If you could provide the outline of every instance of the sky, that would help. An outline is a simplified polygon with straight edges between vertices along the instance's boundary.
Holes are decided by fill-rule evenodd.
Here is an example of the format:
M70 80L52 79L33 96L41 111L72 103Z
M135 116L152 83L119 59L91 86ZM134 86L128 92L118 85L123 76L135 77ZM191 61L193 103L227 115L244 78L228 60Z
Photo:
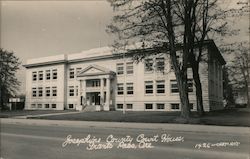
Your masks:
M113 14L114 16L113 9L106 0L102 0L96 1L92 0L72 1L63 0L65 1L0 1L1 19L1 30L0 35L1 37L0 46L6 50L14 52L17 57L19 57L23 65L28 59L61 54L65 54L78 53L84 50L106 46L112 44L114 37L105 32L106 27L111 21ZM21 83L19 92L24 94L25 88L25 68L21 67L21 71L18 71L17 76ZM243 29L249 27L249 17L244 19L237 19L237 17L232 19L239 26ZM233 0L220 0L225 8L235 7L237 1ZM240 36L241 40L249 39L249 35L244 31Z

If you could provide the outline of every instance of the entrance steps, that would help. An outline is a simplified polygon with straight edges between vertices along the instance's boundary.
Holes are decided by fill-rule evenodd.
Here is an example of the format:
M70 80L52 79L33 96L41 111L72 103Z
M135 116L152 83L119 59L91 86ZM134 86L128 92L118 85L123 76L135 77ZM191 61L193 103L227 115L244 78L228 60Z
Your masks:
M96 106L94 105L88 105L84 107L83 110L85 112L92 112L96 111Z

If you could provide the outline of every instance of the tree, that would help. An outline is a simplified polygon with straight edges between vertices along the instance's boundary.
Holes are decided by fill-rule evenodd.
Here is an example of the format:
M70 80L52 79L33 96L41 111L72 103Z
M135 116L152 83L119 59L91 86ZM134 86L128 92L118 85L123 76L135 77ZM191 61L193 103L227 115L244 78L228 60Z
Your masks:
M250 95L249 91L250 77L250 56L249 47L247 47L248 43L246 42L244 43L236 43L235 45L231 46L231 49L229 50L233 57L233 60L228 64L230 77L234 88L239 90L240 89L246 92L247 102L247 104L250 108Z
M188 92L187 78L187 74L189 46L188 41L187 30L178 16L175 12L177 8L176 4L177 2L169 0L160 0L136 1L124 0L118 1L110 0L111 5L119 13L113 17L113 23L107 27L109 32L114 33L118 35L118 40L114 43L118 46L122 46L122 44L127 44L137 42L139 41L142 42L142 47L146 47L144 41L154 42L149 44L153 45L162 46L165 53L169 53L170 55L171 62L173 66L179 90L180 101L182 106L181 113L181 117L188 119L190 115ZM181 59L177 59L177 54L178 36L182 36L183 42L183 49ZM186 8L185 13L188 14L191 6L187 0L182 2ZM184 35L178 35L177 30L184 30Z
M223 69L223 73L222 71L223 75L223 99L224 99L226 103L225 104L226 107L229 107L235 104L234 100L233 91L232 85L230 80L229 77L229 71L228 67L225 66Z
M0 109L5 109L6 107L6 105L10 97L15 93L17 88L19 85L19 83L15 75L16 72L19 68L20 63L18 58L16 56L15 57L13 52L9 52L1 48L0 49Z
M187 89L187 71L188 63L190 63L193 71L193 77L195 82L196 90L197 106L199 114L202 115L203 113L202 88L199 75L199 64L202 59L202 54L204 41L208 39L208 32L218 32L223 33L223 29L225 29L226 23L221 21L225 16L224 12L216 4L217 0L210 1L206 0L182 0L178 1L172 0L149 0L132 2L127 0L117 1L109 0L114 9L120 12L113 18L113 22L109 27L109 32L113 33L117 33L118 37L119 37L115 44L120 46L122 40L123 44L127 44L131 41L149 41L154 44L164 46L165 52L170 54L171 62L173 66L177 81L178 87L180 91L180 96L182 108L182 117L189 117L189 103ZM176 58L176 48L180 43L182 46L182 53L180 61ZM199 49L198 53L194 51L197 45Z

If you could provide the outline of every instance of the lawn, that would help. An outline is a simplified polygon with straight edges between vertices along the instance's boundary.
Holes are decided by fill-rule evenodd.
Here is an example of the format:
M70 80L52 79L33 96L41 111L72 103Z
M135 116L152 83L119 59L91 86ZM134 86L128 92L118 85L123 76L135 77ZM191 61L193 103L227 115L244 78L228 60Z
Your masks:
M69 111L67 110L68 111L62 110L61 111L55 110L19 110L11 111L7 110L5 111L1 110L0 113L0 118L7 118L19 116L35 115L43 114L47 114L62 113Z
M83 112L75 114L68 114L51 116L41 117L34 117L39 119L60 120L66 120L89 121L99 121L120 122L129 122L152 123L187 123L179 117L181 112L131 112L127 112L124 114L120 111L112 111L106 112ZM197 118L195 114L191 114L194 116L187 122L190 124L214 125L229 126L250 126L250 109L242 108L240 109L232 109L210 112L206 113L205 117Z

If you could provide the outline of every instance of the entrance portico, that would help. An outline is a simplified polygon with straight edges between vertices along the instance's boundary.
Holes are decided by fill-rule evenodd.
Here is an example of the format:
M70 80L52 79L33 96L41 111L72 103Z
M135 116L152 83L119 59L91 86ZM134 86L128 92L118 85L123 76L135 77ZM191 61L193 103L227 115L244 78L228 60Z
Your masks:
M110 99L111 95L111 79L114 78L115 73L105 68L95 65L91 65L81 71L77 74L77 79L79 82L79 87L78 85L79 91L79 97L77 107L78 110L82 110L86 107L88 107L92 106L96 108L94 109L98 111L102 110L109 111L110 109L110 105L112 104L112 100Z

